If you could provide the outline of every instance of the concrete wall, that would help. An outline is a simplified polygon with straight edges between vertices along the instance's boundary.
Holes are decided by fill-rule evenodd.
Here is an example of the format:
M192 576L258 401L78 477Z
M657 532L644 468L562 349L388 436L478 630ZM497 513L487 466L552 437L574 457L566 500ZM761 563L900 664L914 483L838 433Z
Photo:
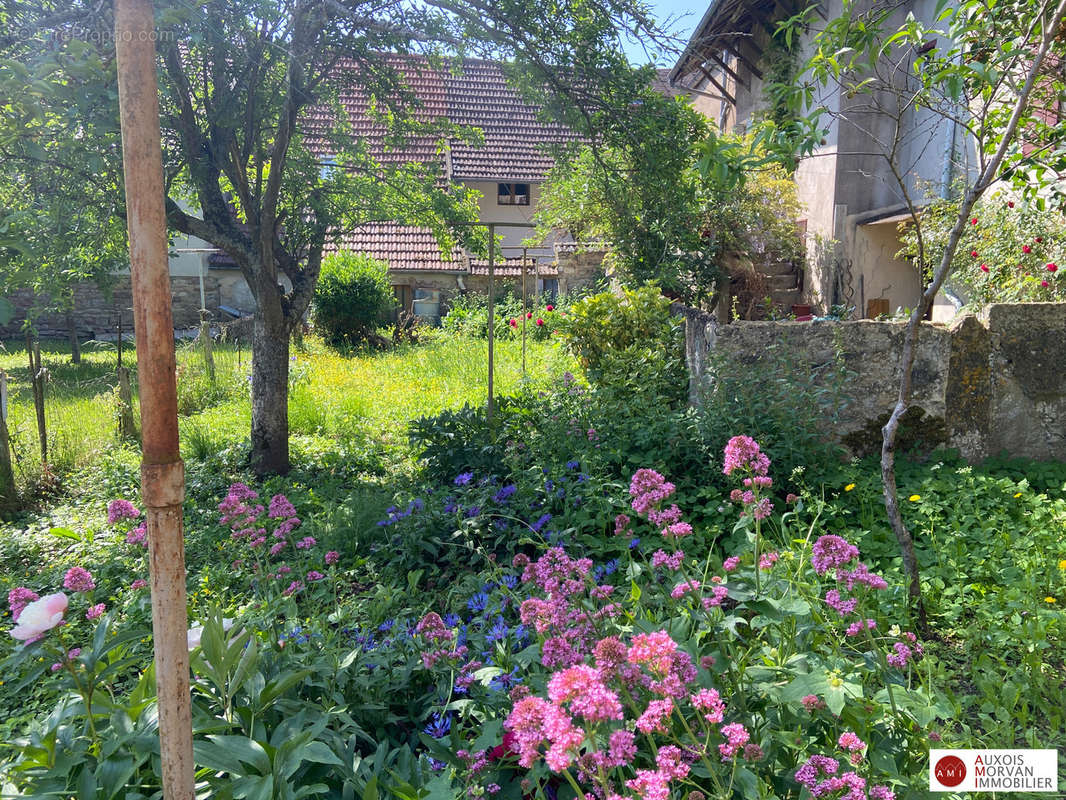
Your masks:
M79 336L83 338L100 338L115 334L120 313L125 331L132 330L133 322L131 285L129 276L116 276L111 293L101 292L95 285L88 283L80 284L75 290L73 318ZM171 276L173 322L176 328L190 328L199 325L200 294L198 277ZM0 337L20 337L23 320L38 299L28 292L21 291L8 296L17 309L15 315L8 325L0 328ZM50 312L36 318L34 325L39 336L45 338L66 338L68 329L66 315ZM205 291L207 307L212 313L212 320L217 319L216 312L220 298L219 284L212 274L205 278Z
M913 405L921 408L930 419L927 424L942 431L945 442L972 462L1005 451L1015 456L1046 460L1066 460L1066 352L1060 346L1066 335L1066 304L1038 303L990 305L981 317L966 314L949 326L922 324L913 372ZM900 322L736 322L722 327L709 315L685 308L691 397L695 402L705 381L713 381L710 353L753 366L770 345L778 345L809 366L831 365L840 357L850 376L844 390L849 402L831 432L844 438L848 433L875 430L895 405L900 372L899 355L905 324Z

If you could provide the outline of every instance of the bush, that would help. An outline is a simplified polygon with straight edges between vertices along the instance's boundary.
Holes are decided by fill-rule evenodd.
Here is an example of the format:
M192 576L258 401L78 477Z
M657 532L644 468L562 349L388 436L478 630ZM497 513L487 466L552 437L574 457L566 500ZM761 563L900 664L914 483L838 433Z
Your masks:
M571 306L571 313L561 326L567 347L579 360L590 383L596 386L623 389L627 394L658 395L668 404L678 404L687 398L688 385L681 320L670 312L670 302L653 284L634 290L624 290L622 295L605 292L586 298Z
M343 343L358 344L371 341L377 327L385 323L396 304L388 277L388 265L367 255L341 251L324 259L319 280L315 291L312 315L314 323L326 339L335 344Z
M521 297L510 291L503 291L494 298L494 338L499 339L520 339L522 334L522 316L526 315L526 336L533 341L546 341L555 333L566 314L565 310L569 301L567 297L562 297L555 301L545 298L530 298L524 309ZM467 337L487 338L487 295L473 292L454 297L448 312L442 320L442 327L445 332Z

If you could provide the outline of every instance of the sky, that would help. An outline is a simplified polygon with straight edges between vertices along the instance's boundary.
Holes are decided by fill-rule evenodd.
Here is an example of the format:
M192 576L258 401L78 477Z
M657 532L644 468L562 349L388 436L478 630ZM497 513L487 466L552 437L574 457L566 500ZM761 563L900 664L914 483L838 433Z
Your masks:
M678 43L679 49L687 40L707 9L711 0L649 0L652 11L662 25L666 25L668 30L679 39ZM640 65L647 63L654 54L646 53L640 42L624 40L627 55L633 63ZM662 54L656 59L656 65L662 67L672 67L676 60L678 53Z

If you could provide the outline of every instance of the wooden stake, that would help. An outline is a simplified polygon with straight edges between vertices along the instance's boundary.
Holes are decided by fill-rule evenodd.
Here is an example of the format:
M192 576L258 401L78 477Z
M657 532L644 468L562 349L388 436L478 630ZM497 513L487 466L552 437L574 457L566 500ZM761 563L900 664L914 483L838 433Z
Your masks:
M48 461L48 443L45 413L44 382L39 343L31 339L31 335L27 332L27 348L32 391L36 416L42 464L42 468L46 468Z
M187 605L182 523L184 471L179 452L173 319L172 315L164 202L153 10L150 0L115 0L115 41L138 370L142 416L142 498L147 508L153 632L158 703L163 797L167 800L194 800L194 783L187 632Z
M117 367L117 372L119 403L118 435L121 440L135 440L137 436L136 424L133 412L132 394L129 369L124 367Z
M205 307L200 309L200 329L199 336L203 350L204 361L206 370L210 381L213 385L216 380L216 375L215 364L213 358L213 345L208 318L208 313Z
M0 370L0 510L14 505L16 490L10 448L9 436L6 425L8 402L7 374Z

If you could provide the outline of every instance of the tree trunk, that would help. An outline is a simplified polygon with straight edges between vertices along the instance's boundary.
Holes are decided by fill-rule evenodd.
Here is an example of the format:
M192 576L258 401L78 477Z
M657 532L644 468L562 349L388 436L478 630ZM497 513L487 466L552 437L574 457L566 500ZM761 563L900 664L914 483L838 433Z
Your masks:
M72 308L66 311L66 321L71 349L71 364L81 364L81 354L76 322Z
M252 426L251 435L252 449L251 458L253 468L258 475L285 474L289 471L288 423L289 325L280 306L261 296L254 318L252 349Z

